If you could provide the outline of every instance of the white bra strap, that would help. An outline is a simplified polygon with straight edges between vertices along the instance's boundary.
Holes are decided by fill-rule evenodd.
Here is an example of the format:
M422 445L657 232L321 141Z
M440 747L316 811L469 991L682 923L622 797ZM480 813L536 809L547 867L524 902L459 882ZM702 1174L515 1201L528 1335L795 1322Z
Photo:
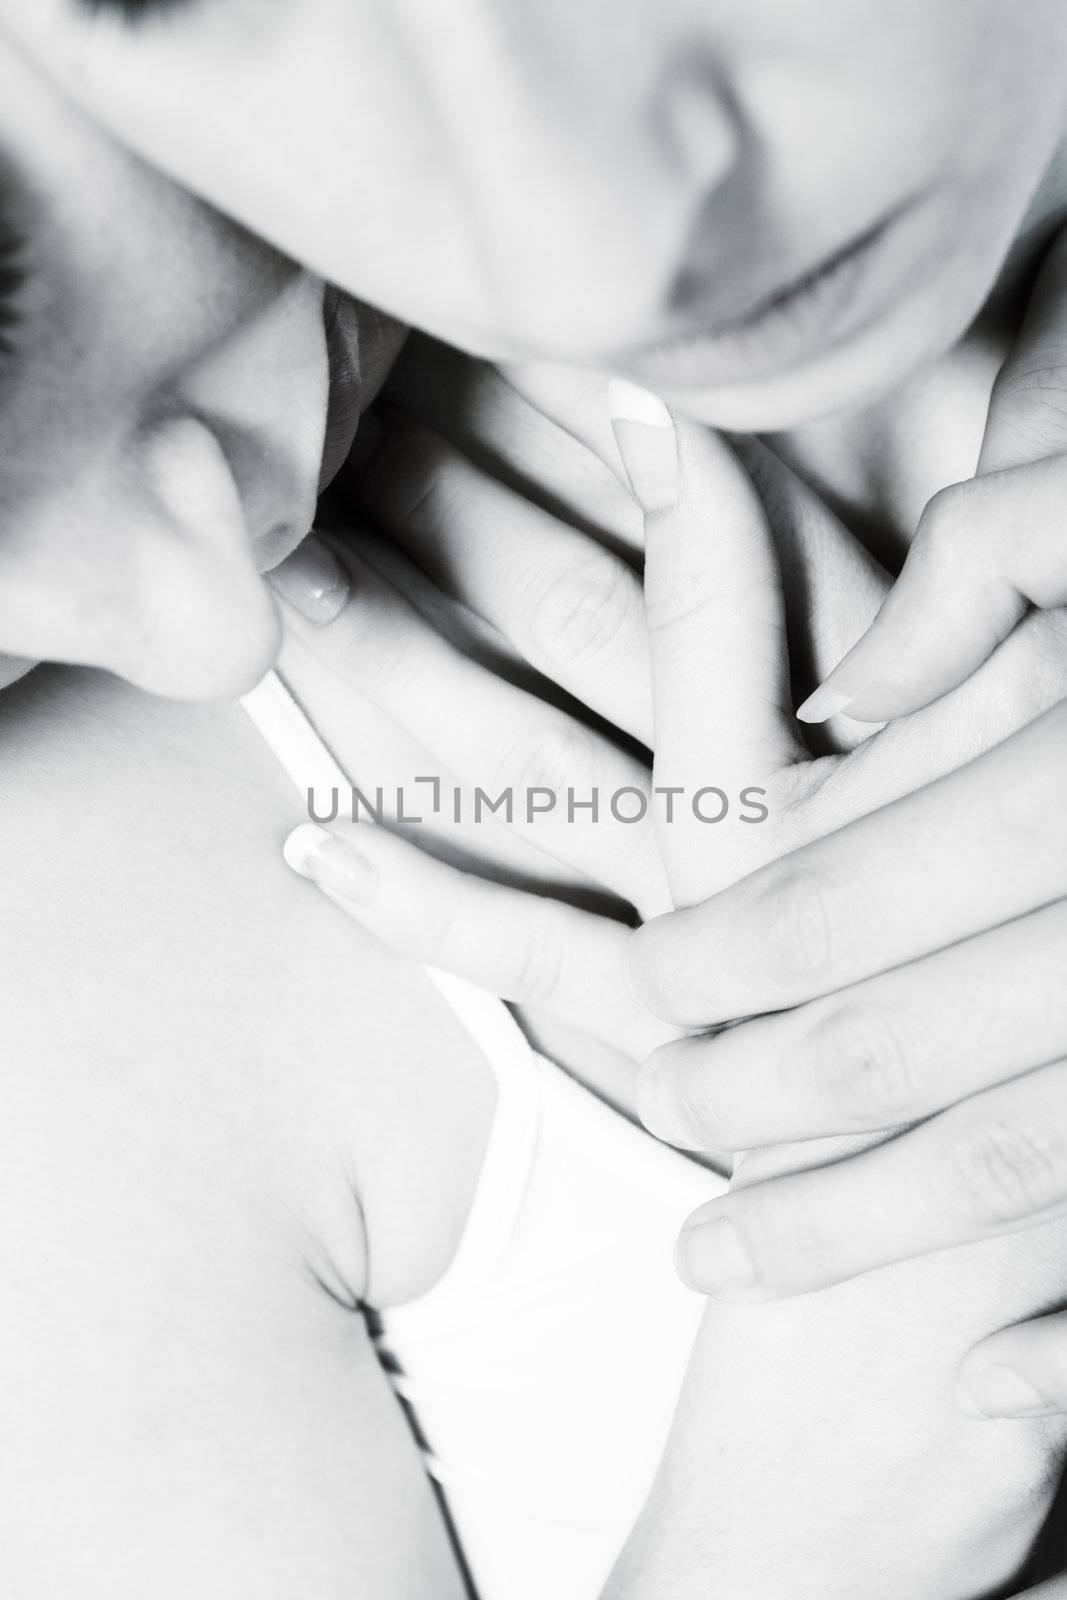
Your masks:
M332 791L350 792L352 779L344 772L278 674L272 670L239 702L303 799L314 797L316 811L326 816L334 809ZM428 966L423 968L499 1078L508 1065L531 1057L529 1044L503 1002L464 979ZM359 826L374 824L368 819Z

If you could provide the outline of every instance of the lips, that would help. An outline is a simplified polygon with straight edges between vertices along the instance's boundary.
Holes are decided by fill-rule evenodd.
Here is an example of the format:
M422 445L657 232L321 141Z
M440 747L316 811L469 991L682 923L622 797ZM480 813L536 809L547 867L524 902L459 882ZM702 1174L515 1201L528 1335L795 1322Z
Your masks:
M329 362L329 396L319 488L320 493L338 472L350 452L359 422L362 385L360 353L362 307L355 301L330 285L326 287L324 306L324 322Z
M902 230L896 226L902 214L913 209L911 202L902 203L793 282L759 301L749 312L735 319L613 356L610 365L655 389L697 390L759 379L785 370L826 350L853 331L876 307L878 298L871 281L885 265L883 243L887 238L899 244Z

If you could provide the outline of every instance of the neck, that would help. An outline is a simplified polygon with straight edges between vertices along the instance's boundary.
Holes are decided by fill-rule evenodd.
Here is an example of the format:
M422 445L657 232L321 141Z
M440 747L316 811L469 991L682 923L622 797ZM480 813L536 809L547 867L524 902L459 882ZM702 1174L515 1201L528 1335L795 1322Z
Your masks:
M1047 169L994 285L975 321L955 346L873 405L800 428L775 440L775 446L839 513L845 522L893 571L898 567L925 505L939 489L973 475L983 434L992 384L1018 333L1036 273L1053 235L1067 223L1067 142Z

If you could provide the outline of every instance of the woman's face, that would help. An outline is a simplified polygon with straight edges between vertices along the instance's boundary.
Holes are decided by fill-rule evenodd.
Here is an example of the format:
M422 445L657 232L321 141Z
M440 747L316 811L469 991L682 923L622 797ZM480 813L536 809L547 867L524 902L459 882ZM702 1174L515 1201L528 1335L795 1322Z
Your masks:
M319 272L404 319L489 355L589 361L622 372L721 426L779 428L867 398L954 342L983 302L1064 133L1067 6L1055 0L573 0L391 0L386 6L310 0L4 0L5 24L65 88L134 148Z
M251 685L273 658L279 633L275 606L259 573L284 557L310 526L320 474L330 396L330 341L336 374L359 378L355 311L330 298L326 339L323 284L141 163L76 111L0 37L0 686L39 657L104 666L153 691L190 698L230 695ZM332 424L341 450L350 442L354 413L339 385Z

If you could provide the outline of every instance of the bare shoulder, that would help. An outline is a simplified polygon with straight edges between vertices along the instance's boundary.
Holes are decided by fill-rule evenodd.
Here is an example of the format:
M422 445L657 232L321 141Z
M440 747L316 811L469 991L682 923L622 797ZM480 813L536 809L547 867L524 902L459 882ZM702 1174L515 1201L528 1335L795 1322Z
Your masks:
M382 1597L458 1593L440 1521L406 1428L377 1367L357 1305L364 1287L368 1230L397 1296L444 1268L461 1230L492 1104L485 1072L421 975L377 949L281 865L278 846L295 819L289 789L238 708L162 705L94 674L41 671L0 701L0 851L4 855L0 951L0 1303L0 1365L5 1371L0 1503L20 1514L6 1529L0 1570L26 1595L70 1592L133 1595L173 1565L173 1593L348 1593L354 1564ZM381 1548L382 1518L407 1531L406 1549ZM420 1244L389 1257L390 1232Z
M430 1276L446 1261L463 1216L492 1104L486 1072L422 975L381 950L283 867L279 845L298 815L287 783L239 708L186 706L155 701L99 675L40 670L0 700L0 853L3 857L4 910L0 923L0 1038L9 1068L6 1093L43 1098L38 1112L58 1121L65 1107L82 1150L94 1129L106 1149L147 1133L137 1119L168 1130L172 1147L192 1150L235 1183L261 1183L292 1216L294 1235L349 1292L359 1290L363 1241L352 1186L377 1219L397 1205L420 1207L413 1171L424 1177L427 1251Z

